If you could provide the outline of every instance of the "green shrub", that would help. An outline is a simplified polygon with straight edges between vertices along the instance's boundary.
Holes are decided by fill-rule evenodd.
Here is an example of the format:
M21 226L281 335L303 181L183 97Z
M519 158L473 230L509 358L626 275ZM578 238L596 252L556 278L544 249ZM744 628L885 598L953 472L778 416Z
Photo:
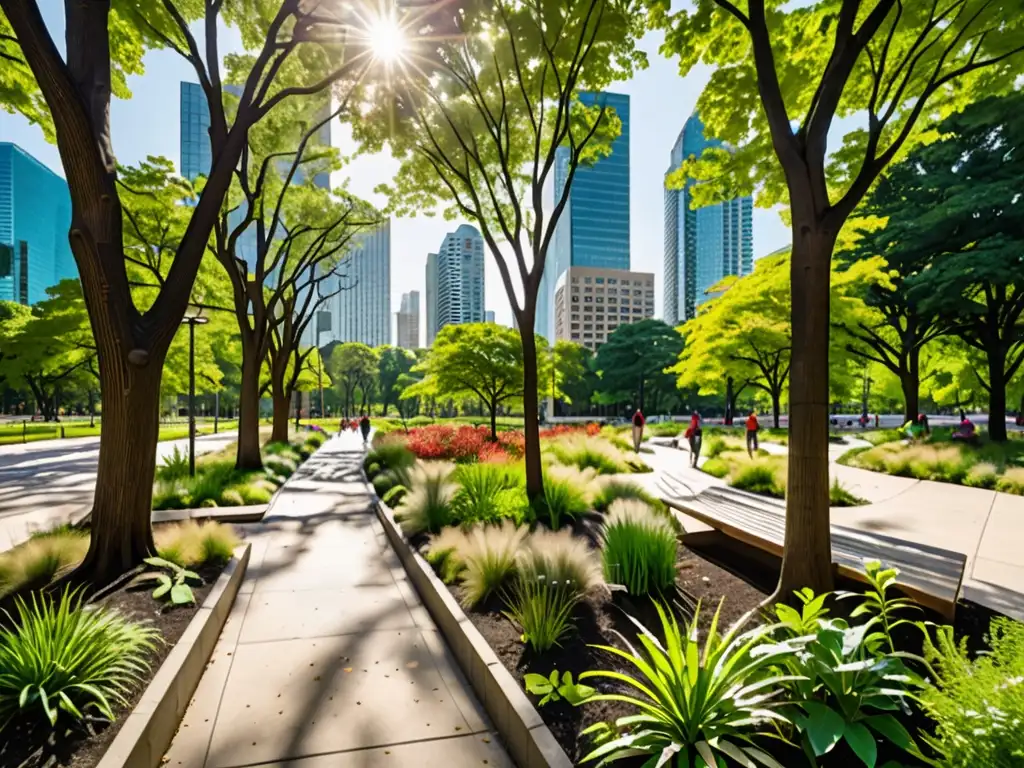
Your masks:
M289 442L281 441L267 443L263 447L262 452L264 455L283 458L298 462L300 458L297 450L295 446Z
M381 497L381 501L387 506L392 507L401 502L408 490L405 485L394 485Z
M561 464L568 466L574 466L580 469L594 469L599 474L622 474L631 472L631 461L624 451L608 441L600 437L581 435L571 435L547 441L546 451ZM643 464L634 460L633 463Z
M585 481L586 476L581 474L574 476L570 473L559 471L550 466L544 474L544 495L535 501L534 513L537 519L545 522L551 529L556 530L567 520L573 520L588 512L591 507L587 497Z
M498 522L504 519L510 519L518 525L528 520L531 515L529 503L525 491L525 477L520 473L510 470L508 465L488 463L462 464L455 469L454 479L460 486L453 500L453 514L456 521L464 525L480 522Z
M863 505L867 503L865 500L853 494L841 484L836 477L830 487L830 506L835 507L850 507Z
M934 736L925 734L922 738L944 758L943 765L952 768L973 768L977 766L1015 766L1024 764L1024 741L1020 736L1024 723L1024 624L1004 618L996 618L991 623L989 637L991 651L972 660L963 642L956 644L951 627L938 627L933 641L930 635L925 644L925 656L929 663L929 678L932 682L919 696L923 709L936 723Z
M379 463L374 461L367 464L365 468L365 471L368 478L371 481L382 471Z
M556 583L520 571L506 597L509 608L504 614L522 629L521 640L538 653L543 653L558 644L573 628L572 613L582 597L572 584L562 582Z
M273 495L273 491L269 490L263 482L252 482L233 487L241 496L245 505L260 505L269 503Z
M188 477L189 473L189 456L187 451L182 451L178 446L174 446L172 453L164 458L162 464L156 468L156 479L168 482L173 482Z
M633 673L594 670L580 673L579 680L604 678L619 688L624 684L633 690L625 694L616 691L592 695L587 701L625 701L646 715L640 718L633 714L591 728L599 745L582 760L610 762L636 755L648 757L647 764L654 765L662 755L679 751L679 765L691 765L690 756L698 757L720 767L734 764L776 766L757 745L757 738L777 736L777 728L788 721L777 711L785 702L775 665L795 652L795 647L769 642L772 626L762 626L741 633L741 623L720 634L717 611L706 633L703 648L698 641L699 608L684 632L669 612L656 603L664 642L642 627L638 648L625 650L609 646L597 647L628 662Z
M30 605L18 597L16 604L17 618L15 629L0 629L0 729L18 714L46 720L54 728L60 720L80 721L91 714L113 721L115 705L128 705L127 696L138 683L148 666L147 659L159 636L155 629L133 623L102 607L83 609L80 597L66 592L58 600L34 595Z
M210 462L197 466L197 473L195 477L181 482L186 492L185 500L189 508L199 507L207 498L219 502L223 491L233 483L235 479L234 460L225 460L224 461Z
M723 478L727 476L729 472L729 467L727 463L721 459L717 458L710 458L703 462L700 468L704 472L716 478Z
M717 457L727 449L727 444L724 438L717 436L710 436L703 447L703 454L709 459L713 459Z
M219 506L218 501L213 499L207 498L202 501L199 505L199 508L216 508Z
M416 462L416 456L406 446L404 440L387 439L374 446L368 453L364 461L364 468L376 462L382 469L386 468L396 470L411 469Z
M177 484L168 484L160 481L155 488L152 505L154 510L170 510L187 509L189 505L189 492L184 488Z
M593 509L600 512L606 512L617 499L634 499L639 500L656 509L662 510L664 506L662 502L654 497L633 481L610 478L601 483L598 490L593 499L592 504Z
M388 490L395 485L395 478L392 472L388 471L384 471L376 475L372 480L372 484L377 495L382 498L386 494Z
M730 486L746 491L779 497L783 496L784 492L779 486L776 474L777 470L775 466L767 462L755 460L742 465L731 475Z
M395 513L404 533L408 536L424 533L437 533L453 523L452 500L459 487L450 480L455 466L446 462L418 462L409 473L411 489L403 498Z
M1024 495L1024 467L1010 467L1005 470L1003 475L996 482L996 490L999 491L1019 495Z
M602 560L604 577L607 582L624 585L630 595L660 594L675 585L676 575L677 544L675 530L665 517L657 513L641 501L620 499L613 503L602 528Z
M218 500L218 505L228 507L235 506L243 506L245 503L243 496L236 488L228 488L223 490Z
M539 527L526 541L519 554L517 565L519 572L532 579L539 579L550 584L570 585L581 597L590 589L601 582L600 565L597 555L583 538L573 535L569 528L554 532Z
M49 532L34 536L28 541L6 552L0 553L0 597L21 592L28 589L38 589L52 582L58 575L68 571L83 560L89 548L89 536L83 532L72 529L63 531Z
M208 564L216 564L227 562L240 542L232 527L211 520L200 524L194 521L187 521L179 524L163 526L154 529L154 539L159 557L184 568L196 568Z
M322 446L327 440L327 436L322 433L313 431L315 432L310 432L305 435L304 444L310 447L311 451L312 452Z
M273 473L287 479L296 471L298 464L296 460L280 455L276 455L269 458L264 461L264 466Z

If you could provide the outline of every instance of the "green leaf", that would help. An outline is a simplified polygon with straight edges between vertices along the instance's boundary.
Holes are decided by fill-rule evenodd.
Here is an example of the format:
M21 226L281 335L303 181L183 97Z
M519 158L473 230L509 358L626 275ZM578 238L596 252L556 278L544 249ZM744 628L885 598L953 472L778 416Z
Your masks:
M544 695L550 693L554 687L551 681L545 676L535 673L528 673L524 675L524 686L529 693L536 695Z
M806 725L806 731L815 754L819 756L826 754L833 749L836 743L842 738L846 724L843 717L826 705L815 702L805 702L803 706L808 714Z
M846 724L843 736L854 752L868 768L875 768L877 757L877 746L873 735L865 726L857 722Z
M151 596L155 599L159 599L163 597L171 591L173 584L170 579L165 577L166 581L162 582L160 586L155 589Z
M863 722L893 744L905 750L911 749L914 745L913 738L903 725L891 714L873 716L865 718Z
M194 603L195 601L194 595L190 587L185 584L175 584L171 590L171 600L173 604L178 605Z
M182 570L177 564L165 559L158 557L147 557L143 561L152 566L160 568L165 568L176 573Z

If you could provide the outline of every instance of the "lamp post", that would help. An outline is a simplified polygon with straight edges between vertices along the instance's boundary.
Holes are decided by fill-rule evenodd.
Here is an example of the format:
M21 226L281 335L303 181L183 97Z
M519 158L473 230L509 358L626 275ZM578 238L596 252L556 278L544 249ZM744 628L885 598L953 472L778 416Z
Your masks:
M185 314L181 323L189 325L189 402L188 406L189 422L189 475L194 478L195 472L195 439L196 435L195 420L195 362L194 358L195 340L195 326L207 323L209 319L201 316L201 309L195 314Z

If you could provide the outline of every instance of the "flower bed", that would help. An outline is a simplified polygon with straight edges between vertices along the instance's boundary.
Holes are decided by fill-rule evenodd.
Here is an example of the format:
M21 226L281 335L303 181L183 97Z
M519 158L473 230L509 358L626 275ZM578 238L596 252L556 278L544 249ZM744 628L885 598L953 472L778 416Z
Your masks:
M229 526L189 522L155 527L154 534L160 559L147 566L151 578L120 583L96 596L86 607L81 592L65 591L48 596L42 588L71 569L88 548L88 534L64 528L37 536L0 557L0 605L6 613L0 638L0 765L36 768L58 764L89 768L99 761L157 669L185 631L233 553L238 540ZM161 591L165 578L171 587Z
M997 623L996 661L974 661L949 640L954 630L911 624L926 615L891 590L896 573L868 564L869 588L838 601L803 590L795 600L799 609L776 605L770 619L754 611L766 593L679 544L672 519L626 480L573 469L574 475L548 467L544 499L532 505L499 500L521 491L515 465L455 465L418 461L407 449L395 445L367 456L371 479L395 472L407 485L394 513L407 537L427 558L505 666L532 697L542 717L574 764L592 763L620 753L639 764L694 765L822 766L920 765L931 759L959 766L958 754L1011 756L1014 745L1013 718L1024 716L1019 670L1024 661L1024 626L1009 622ZM954 706L957 687L972 676L975 665L986 686L974 696L1000 701L1000 715L985 715L985 733L957 730L966 716ZM935 641L920 656L924 632ZM750 568L739 558L733 568Z

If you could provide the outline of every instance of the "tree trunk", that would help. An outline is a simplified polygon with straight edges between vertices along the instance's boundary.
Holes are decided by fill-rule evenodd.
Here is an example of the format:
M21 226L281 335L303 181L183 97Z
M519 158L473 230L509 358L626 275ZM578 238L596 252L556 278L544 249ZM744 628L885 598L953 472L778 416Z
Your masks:
M526 305L519 317L519 322L523 353L524 389L523 396L526 487L528 498L532 501L543 496L543 479L539 439L537 347L534 334L535 308L528 299Z
M727 377L726 402L726 411L724 417L724 424L727 426L732 426L734 418L735 408L735 402L737 395L734 391L734 382L733 377Z
M989 438L995 442L1003 442L1007 441L1006 416L1005 354L1002 345L988 347L987 358L989 370Z
M159 423L160 384L163 360L150 358L145 366L131 365L124 356L117 359L105 361L99 366L103 419L94 498L89 523L92 532L88 554L76 572L97 587L105 585L155 553L150 521Z
M908 353L906 369L900 372L900 382L905 404L905 420L915 420L919 412L919 399L920 377L919 371L920 349L916 346Z
M272 396L273 402L273 423L271 439L272 442L288 442L288 429L290 396L282 390L284 389L278 389L275 385Z
M258 470L262 468L259 434L259 376L262 362L253 344L246 344L243 336L242 366L239 393L239 413L238 436L236 455L236 470Z
M836 235L816 229L813 216L794 217L791 263L792 309L792 347L789 383L789 450L784 551L779 584L773 598L777 600L791 600L793 591L807 586L819 594L833 589L829 507L828 433L830 265Z
M773 388L772 395L773 421L774 428L779 429L780 427L781 399L781 387Z
M491 429L491 437L492 441L497 441L496 425L497 411L498 406L497 402L492 400L489 405Z

